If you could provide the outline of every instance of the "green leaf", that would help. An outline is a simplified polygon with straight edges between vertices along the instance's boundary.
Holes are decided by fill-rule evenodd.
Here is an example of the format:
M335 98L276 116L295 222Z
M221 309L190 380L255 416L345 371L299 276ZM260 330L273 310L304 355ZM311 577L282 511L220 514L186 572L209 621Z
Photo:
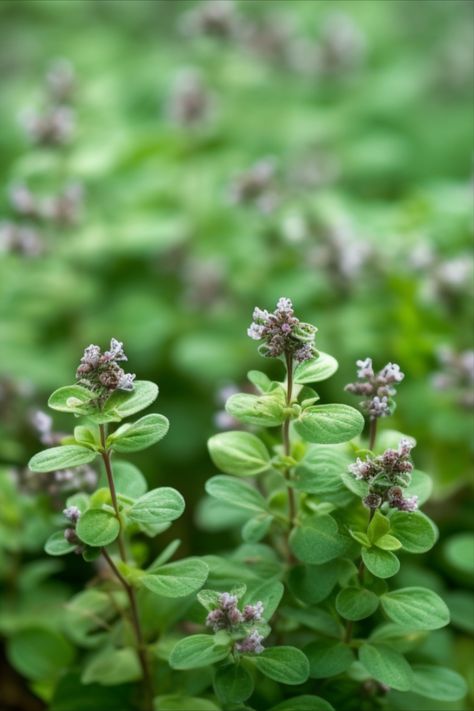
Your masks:
M385 534L377 540L376 545L379 548L383 550L390 551L399 550L402 546L401 542L391 534Z
M155 569L164 564L172 557L181 544L181 540L175 539L168 544L165 548L157 557L149 567L147 572L153 572Z
M340 591L337 596L335 602L337 612L343 617L348 620L357 621L370 616L376 611L379 605L379 599L376 594L364 588L349 587Z
M435 593L428 589L420 587L408 587L386 593L381 596L381 604L388 617L399 625L414 630L433 630L446 626L449 622L449 611L444 601Z
M272 386L272 382L268 376L264 373L256 370L252 370L247 373L247 377L250 382L256 387L259 392L264 393L269 392Z
M129 416L144 409L154 402L158 395L158 386L154 383L150 381L135 381L133 391L129 392L116 390L106 403L103 409L104 413L119 420Z
M385 516L378 510L376 510L369 524L367 531L368 538L371 543L375 543L378 539L387 533L390 529L390 520Z
M67 554L75 550L77 544L72 544L67 541L64 536L64 532L60 531L52 534L47 540L44 547L45 552L53 556L59 556Z
M400 563L397 557L393 552L376 548L363 548L361 552L362 558L365 565L370 572L377 577L383 579L391 577L397 573L400 567Z
M473 581L474 575L473 565L474 555L474 533L468 531L464 531L450 537L444 544L443 552L449 564L453 567L455 571Z
M121 426L107 438L107 447L111 447L114 451L123 452L133 452L145 449L159 442L166 434L169 428L169 422L167 418L159 414L151 414L143 417L133 423L128 423Z
M323 501L328 501L339 507L347 506L354 498L342 481L342 476L351 461L344 448L339 445L318 445L309 447L304 457L295 468L294 487L302 491L315 494Z
M253 476L270 468L270 455L262 441L251 433L236 431L231 431L215 435L209 439L208 446L212 462L225 473L241 476Z
M213 477L206 482L205 489L208 494L217 499L233 505L256 513L267 512L268 508L265 500L261 494L253 487L241 481L229 476L221 475Z
M252 585L250 583L242 598L242 605L253 604L261 600L264 607L263 618L268 621L276 611L284 593L284 586L280 581L272 580L264 580Z
M347 548L347 541L338 532L337 522L330 515L322 515L312 519L310 525L306 523L303 526L294 528L289 539L291 549L298 559L303 563L318 564L323 564L341 555Z
M388 645L384 644L363 644L359 651L359 659L369 674L377 681L390 687L400 691L407 691L412 688L413 678L413 674L409 664L403 656Z
M309 675L309 663L307 658L303 652L295 647L287 646L279 646L265 649L261 654L253 655L245 655L247 659L250 659L260 672L269 678L281 683L289 685L297 685L305 682Z
M98 431L90 427L80 425L74 428L74 439L79 445L87 447L94 450L100 450L100 441L98 435Z
M464 678L456 672L450 669L436 666L415 664L413 667L413 680L412 691L427 698L442 702L445 701L450 702L462 699L466 694L468 689Z
M242 528L242 537L245 542L253 543L261 540L269 531L274 519L273 515L259 514L246 522Z
M431 477L424 472L415 469L411 473L411 480L405 491L407 496L418 496L418 505L421 506L428 500L431 495L433 487L433 482Z
M127 512L128 518L136 523L148 525L158 523L163 523L176 520L183 513L185 506L184 498L178 491L170 487L161 487L152 490L137 499Z
M333 375L338 369L338 363L336 359L327 353L320 352L319 357L302 363L295 369L294 376L294 382L297 384L303 384L322 381L327 379Z
M320 697L309 695L301 695L287 700L280 703L276 706L272 707L269 711L335 711L334 707L326 700Z
M198 592L197 597L199 603L209 611L213 610L219 603L219 598L222 593L219 591L207 589L204 589ZM230 593L236 596L239 601L242 598L246 591L246 584L242 584L231 588Z
M307 604L316 604L327 598L337 583L339 575L339 565L330 562L322 565L297 565L292 567L289 573L288 582L288 586L295 597Z
M276 395L256 395L241 393L237 393L228 399L225 406L226 411L236 419L245 423L262 427L274 427L282 424L285 419L285 402L283 398Z
M27 679L43 681L60 676L61 672L72 663L74 656L74 650L70 643L56 632L38 627L33 627L21 631L11 638L7 645L7 656L14 669Z
M254 685L253 678L243 666L232 664L227 666L216 669L213 682L215 693L222 702L226 704L236 704L244 701L250 697L253 691Z
M293 425L302 438L309 442L324 444L335 444L349 441L361 433L364 426L364 419L359 411L349 406L341 404L329 404L309 407L303 410L299 418Z
M139 680L142 674L136 651L131 648L115 649L112 647L106 647L89 659L84 668L81 677L82 684L98 683L105 686L111 686Z
M227 646L221 644L215 645L214 635L199 634L187 637L179 641L172 650L169 659L170 666L174 669L183 670L204 667L213 664L226 658L230 651L232 641L230 637Z
M118 536L120 531L120 525L118 520L115 515L107 511L97 508L91 508L82 515L77 524L76 530L77 534L81 540L88 545L95 547L103 547L108 545L114 541Z
M117 492L133 499L138 498L147 492L147 481L139 469L133 464L127 461L114 459L113 464L113 472L115 487ZM107 487L108 485L106 474L104 468L97 486L100 487Z
M190 558L180 561L167 564L153 569L153 572L147 572L136 581L155 594L167 597L183 597L197 591L205 582L207 578L209 570L207 565L202 561L196 558Z
M390 521L392 532L400 542L405 550L411 553L422 553L431 549L436 542L438 534L437 530L434 524L426 515L421 512L405 512L397 511L390 516Z
M50 448L37 453L30 460L28 465L32 472L49 472L74 467L91 462L96 458L96 453L90 449L79 445L68 445Z
M78 385L63 386L52 393L48 401L48 406L57 411L66 412L79 415L83 415L89 413L93 409L90 405L91 401L95 400L97 395L86 388Z
M367 535L367 534L362 531L360 531L349 529L349 534L350 532L351 537L363 546L369 548L371 547L371 543Z
M321 639L307 645L304 650L308 658L310 665L310 676L313 678L325 678L335 676L347 670L355 660L353 653L348 646L339 641Z

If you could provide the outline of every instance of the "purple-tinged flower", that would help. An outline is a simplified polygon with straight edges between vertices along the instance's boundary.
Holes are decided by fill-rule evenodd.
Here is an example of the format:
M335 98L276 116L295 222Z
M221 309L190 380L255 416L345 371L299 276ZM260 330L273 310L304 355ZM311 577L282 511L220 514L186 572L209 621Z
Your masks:
M92 344L86 348L76 372L76 376L80 384L97 393L99 400L105 398L116 390L132 391L134 387L135 374L127 373L117 363L128 360L123 349L123 344L116 339L112 337L109 350L102 353L99 346Z
M399 486L395 486L390 488L387 493L387 497L390 507L403 511L410 512L416 511L418 508L418 496L404 497L403 489Z
M363 396L363 400L360 404L362 408L372 420L388 416L392 413L393 407L393 403L392 399L396 394L396 390L393 385L400 382L404 379L404 375L401 371L399 365L392 363L388 363L382 370L377 373L374 372L371 357L364 360L358 360L356 363L358 369L357 374L359 381L346 385L345 390L354 394Z
M253 622L260 621L262 618L264 610L264 606L262 602L258 601L253 605L246 605L243 610L243 618L245 622Z
M219 597L219 605L225 612L236 607L238 600L236 596L227 592L223 592Z
M81 515L81 512L79 508L75 506L69 506L63 510L63 515L72 523L76 525Z
M371 510L379 509L383 502L382 497L378 494L374 493L371 493L364 497L362 501L365 506Z
M209 612L206 618L206 626L212 628L215 632L222 629L226 629L227 622L225 614L221 609L217 608Z
M66 541L72 544L77 543L79 539L78 538L75 529L71 527L69 527L64 530L64 537Z
M314 344L315 336L317 329L309 324L300 322L295 316L292 301L284 296L278 300L275 311L271 313L258 307L253 310L253 321L247 332L250 337L255 340L263 340L264 342L260 348L260 352L267 357L279 357L283 355L292 357L299 363L316 357L317 353Z
M239 642L236 642L235 647L236 651L240 653L247 654L247 653L254 654L259 654L264 651L264 647L262 644L264 637L257 630L253 630L249 635Z

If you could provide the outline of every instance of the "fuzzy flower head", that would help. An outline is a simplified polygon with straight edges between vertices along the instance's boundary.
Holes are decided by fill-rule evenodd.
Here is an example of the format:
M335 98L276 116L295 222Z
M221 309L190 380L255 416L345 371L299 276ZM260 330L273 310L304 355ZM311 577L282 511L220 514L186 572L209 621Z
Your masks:
M216 607L209 612L206 618L206 626L211 628L213 632L224 630L240 638L234 645L236 651L242 653L260 653L263 649L262 641L263 637L253 625L263 620L264 606L262 602L258 601L254 604L246 604L241 612L238 606L238 596L228 592L222 592L217 599Z
M284 356L293 358L297 362L302 362L315 358L318 354L315 348L314 342L317 329L313 325L301 322L294 314L293 304L289 298L281 297L277 303L276 309L271 313L256 306L253 313L253 321L247 331L249 337L263 342L258 351L266 357L277 357Z
M393 399L397 392L394 386L402 381L405 377L398 364L389 363L377 373L373 370L372 358L356 361L358 381L346 385L345 390L352 393L364 397L360 403L361 407L372 420L391 415L394 409L395 404Z
M75 374L79 384L97 393L99 399L103 401L116 390L133 391L135 374L126 373L118 363L128 360L123 349L123 344L112 337L109 349L103 353L98 345L91 344L85 350Z
M415 445L414 439L402 438L397 449L387 449L380 455L376 457L369 457L365 460L358 458L355 463L349 466L350 473L358 480L365 481L368 485L368 493L362 501L367 508L374 510L387 503L389 507L405 511L413 511L417 509L417 496L408 497L404 496L404 489L410 484L413 465L410 459L411 451Z
M70 522L75 525L78 521L81 515L81 512L79 508L75 506L69 506L63 510L63 514L68 520Z

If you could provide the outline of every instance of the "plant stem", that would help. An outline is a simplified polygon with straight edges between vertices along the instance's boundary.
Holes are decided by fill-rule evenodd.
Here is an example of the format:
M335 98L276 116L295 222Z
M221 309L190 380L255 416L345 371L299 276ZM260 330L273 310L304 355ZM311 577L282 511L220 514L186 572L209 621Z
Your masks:
M369 445L369 449L373 451L373 450L375 443L377 432L377 418L371 418L370 421L370 426Z
M291 407L293 383L293 361L292 354L287 352L286 355L287 381L287 392L286 403L288 407ZM290 435L289 434L291 418L288 414L285 420L282 427L283 446L285 456L289 457L291 453ZM294 491L291 486L287 486L289 510L290 525L294 525L296 517L296 504ZM290 468L287 467L284 473L286 480L289 481L290 477Z
M127 559L125 544L123 536L122 526L119 509L113 475L109 450L106 447L106 433L104 424L99 425L101 443L102 449L101 454L104 464L109 488L111 495L112 503L115 513L120 525L119 535L117 539L121 558L125 563Z
M346 628L345 632L344 641L347 645L352 641L353 628L353 621L349 621ZM365 567L365 565L362 558L361 558L358 569L358 577L360 585L364 584L363 583L363 578ZM369 517L369 525L374 515L375 510L370 508Z
M126 580L115 565L112 559L105 548L102 548L102 553L109 566L125 590L129 600L131 613L132 622L137 644L137 653L142 671L146 695L145 700L145 705L146 711L152 711L153 707L153 698L154 694L153 683L150 674L147 653L139 617L137 600L135 590ZM102 450L101 454L105 468L113 506L116 515L120 525L118 539L118 544L121 560L126 564L127 558L124 539L111 462L110 453L106 446L106 433L104 424L99 425Z
M154 693L152 681L150 674L146 647L143 636L140 622L136 597L134 589L125 579L116 566L106 549L102 547L102 554L116 577L124 589L128 597L130 604L132 623L137 643L137 653L142 671L146 694L145 705L146 711L152 711L153 707L153 699Z

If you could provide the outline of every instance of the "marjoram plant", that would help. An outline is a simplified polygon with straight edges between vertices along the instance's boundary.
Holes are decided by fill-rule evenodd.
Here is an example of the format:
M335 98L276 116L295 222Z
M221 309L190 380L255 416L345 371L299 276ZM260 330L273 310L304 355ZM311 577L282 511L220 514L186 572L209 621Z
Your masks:
M450 612L434 591L420 586L395 587L388 583L400 570L399 554L423 554L437 542L437 526L418 509L430 495L431 479L412 465L413 438L377 426L394 411L395 386L405 377L398 366L390 363L376 373L369 358L358 362L358 380L345 388L362 398L361 407L368 419L368 439L363 436L365 421L360 411L345 404L323 404L312 385L331 377L339 366L333 357L315 349L316 328L296 318L291 301L281 297L273 313L256 308L248 335L259 342L261 356L280 359L286 371L282 381L273 381L263 372L250 370L248 377L255 391L231 395L225 406L240 428L215 434L208 442L211 460L222 473L208 480L204 504L217 503L219 515L235 528L236 514L240 517L242 542L232 551L169 563L179 544L173 541L150 565L140 540L163 532L184 510L184 502L177 490L163 486L147 493L145 479L135 466L116 457L149 447L165 436L169 423L163 415L149 414L133 422L120 423L155 401L158 386L125 373L118 362L126 359L121 344L113 339L108 352L89 345L78 367L76 384L58 389L48 401L51 408L85 419L61 445L39 452L30 462L31 470L45 472L101 460L103 471L100 487L92 495L76 494L66 501L63 530L53 534L45 546L51 556L75 552L97 567L93 583L73 600L73 622L67 629L80 651L81 684L118 685L134 681L132 698L122 707L162 711L339 711L413 708L413 695L450 702L465 695L465 681L454 671L424 663L422 648L429 632L447 626Z

